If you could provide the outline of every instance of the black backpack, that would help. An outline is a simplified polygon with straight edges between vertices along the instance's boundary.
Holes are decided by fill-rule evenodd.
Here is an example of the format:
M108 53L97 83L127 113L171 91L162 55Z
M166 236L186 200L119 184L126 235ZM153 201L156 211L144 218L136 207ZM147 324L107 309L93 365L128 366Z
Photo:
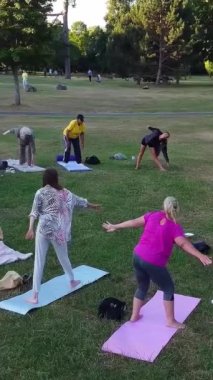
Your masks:
M88 157L86 157L85 162L85 163L93 165L99 164L101 163L99 159L97 158L99 157L97 157L93 155L94 156Z
M204 241L199 241L194 243L193 242L193 246L202 253L204 254L208 254L210 250L210 246Z
M1 161L0 159L0 170L4 170L7 169L8 165L8 162L6 161Z
M102 319L103 318L105 318L109 320L114 320L121 321L124 317L125 311L127 310L127 306L126 303L119 300L115 298L111 297L104 299L100 304L98 308L98 317Z

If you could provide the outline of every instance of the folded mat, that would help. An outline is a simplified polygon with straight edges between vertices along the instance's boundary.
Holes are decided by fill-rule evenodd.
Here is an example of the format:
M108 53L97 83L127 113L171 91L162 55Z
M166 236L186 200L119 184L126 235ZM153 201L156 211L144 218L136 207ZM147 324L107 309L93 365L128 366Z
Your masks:
M32 291L23 294L0 302L0 309L2 309L14 312L25 315L31 310L37 308L48 305L54 301L59 299L83 287L84 286L94 282L108 274L109 273L86 265L82 265L74 269L74 275L76 280L80 280L82 282L76 288L72 289L66 276L66 275L59 276L54 278L47 282L41 285L39 296L39 303L35 305L27 302L27 301L32 295Z
M5 245L3 241L0 241L0 265L11 263L20 260L25 260L32 256L33 255L32 253L28 253L24 254L18 251L16 251L9 247Z
M8 162L8 166L11 167L13 167L15 170L23 172L40 172L45 170L44 168L34 165L33 166L29 166L26 164L21 165L19 164L19 160L7 159L9 160L5 160Z
M122 355L127 357L150 362L153 362L158 355L170 340L177 330L177 329L166 327L165 322L165 317L163 305L163 293L159 290L154 296L141 310L142 318L135 322L127 322L120 327L104 344L102 348L103 351ZM185 320L191 313L199 303L200 299L192 297L175 294L175 317L180 322L184 322Z
M64 163L64 162L59 161L56 163L61 166L66 170L70 172L78 172L91 171L92 169L88 167L81 163L82 164L79 164L75 161L69 161L68 163Z

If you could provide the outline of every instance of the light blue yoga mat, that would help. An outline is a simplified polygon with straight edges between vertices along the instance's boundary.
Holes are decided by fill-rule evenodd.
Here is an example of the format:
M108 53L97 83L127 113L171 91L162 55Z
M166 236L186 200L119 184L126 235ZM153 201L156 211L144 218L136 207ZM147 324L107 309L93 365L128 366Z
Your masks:
M70 161L67 163L62 162L64 161L60 161L56 162L66 170L70 172L79 172L92 171L92 169L81 163L79 164L75 161Z
M8 165L9 167L13 167L15 170L26 173L27 172L40 172L45 170L44 168L34 165L33 166L29 166L26 164L21 165L19 164L19 160L7 159Z
M74 268L74 275L76 280L80 280L82 282L75 289L71 289L69 282L65 274L54 278L47 282L41 285L41 288L39 294L39 303L35 305L27 302L27 301L32 295L32 291L29 291L21 295L0 302L0 308L6 310L14 312L19 314L26 315L29 311L33 309L42 307L47 305L71 293L72 293L86 285L90 284L109 274L110 273L85 265Z

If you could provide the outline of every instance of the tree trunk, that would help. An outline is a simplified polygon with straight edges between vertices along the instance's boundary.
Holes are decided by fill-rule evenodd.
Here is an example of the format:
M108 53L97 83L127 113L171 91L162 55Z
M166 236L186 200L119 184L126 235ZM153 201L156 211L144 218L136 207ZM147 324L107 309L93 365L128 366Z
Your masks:
M69 34L68 23L68 16L69 0L64 0L64 5L63 24L63 39L65 50L65 79L71 79L71 71L70 52Z
M159 51L159 55L158 68L156 80L156 85L159 85L160 84L160 80L162 73L162 62L163 58L162 49L162 40L160 36Z
M12 67L13 79L14 79L15 89L15 105L19 106L20 104L21 106L20 90L19 84L18 71L17 67Z

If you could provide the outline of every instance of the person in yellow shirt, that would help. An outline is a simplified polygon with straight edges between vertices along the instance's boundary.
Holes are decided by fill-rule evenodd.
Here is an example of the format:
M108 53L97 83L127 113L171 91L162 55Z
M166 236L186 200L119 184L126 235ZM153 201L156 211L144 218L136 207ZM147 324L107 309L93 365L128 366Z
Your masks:
M69 161L71 149L71 144L73 145L75 157L77 163L81 163L82 161L81 151L84 147L84 136L86 128L84 121L84 117L82 114L78 114L80 115L77 115L76 119L71 121L68 126L64 129L63 133L65 145L64 157L63 161L66 163L70 162Z

